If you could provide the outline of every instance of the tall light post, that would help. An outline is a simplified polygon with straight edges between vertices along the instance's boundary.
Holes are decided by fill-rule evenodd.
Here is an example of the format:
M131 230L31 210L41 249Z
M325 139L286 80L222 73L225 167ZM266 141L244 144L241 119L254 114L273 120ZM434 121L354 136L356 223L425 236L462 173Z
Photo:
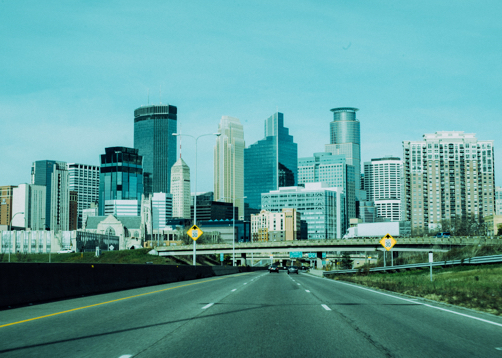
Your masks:
M235 264L235 198L236 200L235 194L232 198L232 210L233 214L232 219L232 228L233 238L232 243L233 241L233 247L232 256L233 266L237 266ZM237 199L244 199L248 197L246 196L242 196L244 197L240 197ZM228 199L228 197L223 197L224 199Z
M9 246L9 254L8 259L10 264L10 257L12 242L12 231L11 233L12 226L12 222L14 218L17 214L24 214L24 212L16 212L12 217L9 223L9 237L10 241Z
M195 182L194 187L195 185L194 206L194 225L196 225L196 217L197 189L197 145L198 139L204 136L209 136L213 135L217 136L217 137L221 135L221 133L211 133L199 135L198 137L195 137L191 135L178 133L174 133L171 135L176 136L187 136L195 139ZM196 242L197 241L193 240L193 264L195 267L196 263Z

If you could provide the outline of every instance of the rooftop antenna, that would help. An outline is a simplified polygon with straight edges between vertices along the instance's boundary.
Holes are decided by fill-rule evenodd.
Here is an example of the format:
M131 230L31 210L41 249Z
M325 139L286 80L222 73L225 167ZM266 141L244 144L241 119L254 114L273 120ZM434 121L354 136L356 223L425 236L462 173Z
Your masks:
M179 133L180 133L179 137L180 141L180 160L182 157L182 137L181 132L182 134L181 127L181 122L180 125L180 129Z

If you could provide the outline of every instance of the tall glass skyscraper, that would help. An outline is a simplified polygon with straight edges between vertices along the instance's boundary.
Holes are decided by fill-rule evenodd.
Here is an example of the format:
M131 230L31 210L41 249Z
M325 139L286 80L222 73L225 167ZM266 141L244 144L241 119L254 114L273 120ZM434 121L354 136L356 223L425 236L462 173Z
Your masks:
M177 159L176 154L176 138L172 134L177 132L177 107L170 105L151 105L140 107L134 111L134 148L138 149L138 154L143 157L144 187L145 196L154 192L159 192L170 193L171 168L175 163Z
M330 144L325 145L325 151L330 152L335 155L342 154L346 156L347 164L354 165L356 181L356 189L361 189L361 184L360 179L361 175L360 162L360 123L356 117L357 108L349 107L332 108L331 110L333 113L333 120L330 124Z
M278 190L279 187L294 186L297 182L297 167L298 163L297 144L293 142L293 137L289 133L289 129L284 126L283 113L278 112L265 120L265 138L253 144L244 150L244 195L247 197L244 202L248 203L251 209L261 209L261 193L267 193L272 190Z
M140 204L143 191L143 181L142 156L138 155L138 149L123 147L110 147L105 149L105 154L101 155L100 179L99 184L99 215L104 215L105 211L105 200L137 200Z
M345 155L333 155L330 153L323 152L319 153L314 153L313 157L298 158L298 184L313 183L320 182L326 184L329 188L338 187L344 191L346 201L345 205L346 219L356 217L355 206L355 186L354 167L347 164Z

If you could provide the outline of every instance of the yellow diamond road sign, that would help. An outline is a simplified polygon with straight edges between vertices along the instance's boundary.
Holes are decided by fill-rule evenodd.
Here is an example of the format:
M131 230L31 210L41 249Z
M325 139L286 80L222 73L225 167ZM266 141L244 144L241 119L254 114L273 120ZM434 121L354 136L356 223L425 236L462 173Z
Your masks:
M203 233L203 231L199 229L196 225L193 225L187 232L187 233L194 241L198 239Z
M388 251L392 250L390 249L398 242L389 234L387 234L379 241L382 246Z

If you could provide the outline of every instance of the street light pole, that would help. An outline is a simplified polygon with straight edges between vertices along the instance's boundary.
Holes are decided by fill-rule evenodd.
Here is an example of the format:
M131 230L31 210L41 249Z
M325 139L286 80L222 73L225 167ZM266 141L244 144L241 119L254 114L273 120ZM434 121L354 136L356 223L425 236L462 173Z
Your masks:
M197 193L197 146L198 140L200 137L213 135L217 136L217 137L221 135L221 133L211 133L199 135L198 137L195 137L191 135L178 133L174 133L171 135L176 136L186 136L191 137L195 139L195 181L194 188L195 186L194 205L194 220L193 225L196 225L196 217L197 211L196 213ZM193 266L196 266L196 240L193 240Z
M10 258L12 242L12 230L11 232L12 226L12 222L14 218L17 214L24 214L24 212L16 212L12 217L9 223L9 240L10 238L9 249L8 261L9 263L11 262Z
M233 266L236 266L235 257L235 198L236 200L235 194L232 198L232 209L233 213L232 220L232 227L233 241L232 239L233 245L232 258ZM248 197L246 196L242 197L239 197L239 199L244 199ZM234 187L234 192L235 190L235 185ZM225 199L226 199L226 197L222 197Z

